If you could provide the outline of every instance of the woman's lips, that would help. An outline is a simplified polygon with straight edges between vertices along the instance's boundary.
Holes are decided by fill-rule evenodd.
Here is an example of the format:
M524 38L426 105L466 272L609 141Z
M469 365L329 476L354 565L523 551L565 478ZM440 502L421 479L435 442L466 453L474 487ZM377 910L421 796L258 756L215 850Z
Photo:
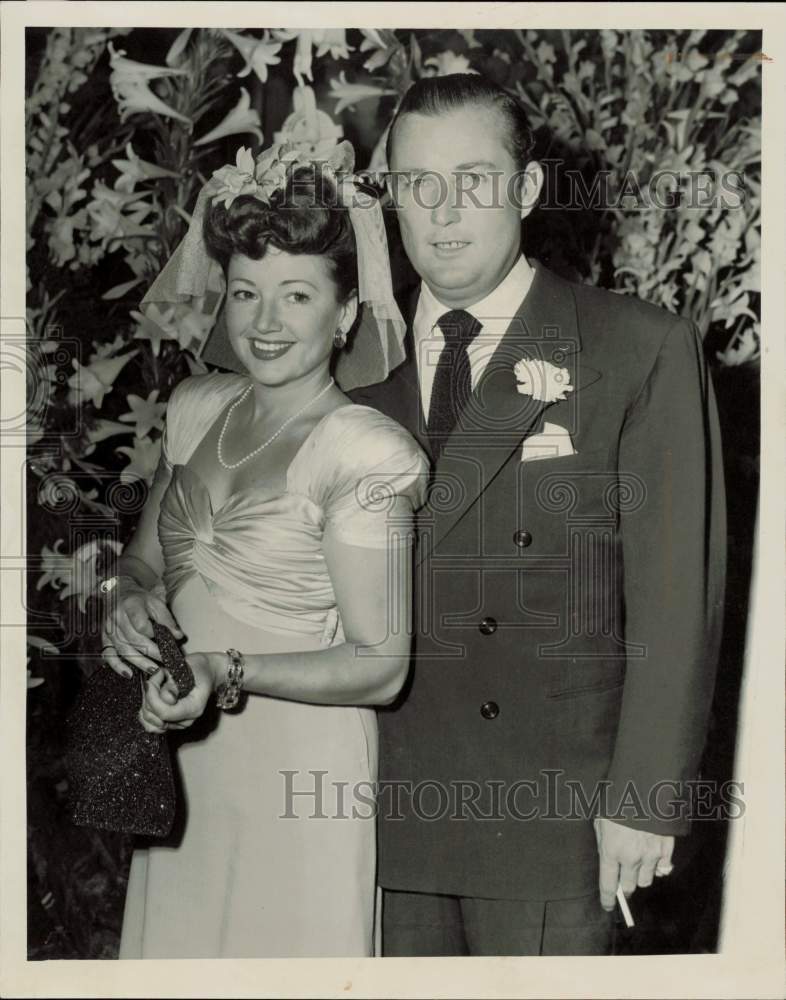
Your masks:
M250 350L254 357L262 361L273 361L283 356L293 346L293 342L275 341L264 341L260 339L254 338L249 340L249 344Z

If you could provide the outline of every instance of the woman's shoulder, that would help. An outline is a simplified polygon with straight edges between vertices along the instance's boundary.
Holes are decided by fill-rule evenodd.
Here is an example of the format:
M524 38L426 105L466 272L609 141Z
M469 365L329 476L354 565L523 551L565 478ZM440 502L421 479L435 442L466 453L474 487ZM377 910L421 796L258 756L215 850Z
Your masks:
M330 505L346 495L355 494L359 483L366 482L385 483L389 491L411 497L415 506L420 506L428 475L429 463L426 455L409 432L395 421L373 408L357 404L350 404L338 408L321 419L299 457L294 477L296 484L302 485L315 500L324 506Z
M225 399L242 390L247 381L246 377L241 374L216 372L191 376L184 379L176 385L170 396L168 404L168 412L172 412L175 408L180 409L192 406L201 406L213 399L222 406Z
M224 407L241 392L247 380L244 376L231 373L212 373L188 377L179 382L169 397L166 414L165 453L170 463L185 463L192 450Z
M321 446L329 445L332 450L341 450L348 462L363 462L394 453L407 453L414 458L422 457L423 461L428 464L427 458L414 438L401 424L372 407L353 403L335 409L325 417L315 431L321 440Z

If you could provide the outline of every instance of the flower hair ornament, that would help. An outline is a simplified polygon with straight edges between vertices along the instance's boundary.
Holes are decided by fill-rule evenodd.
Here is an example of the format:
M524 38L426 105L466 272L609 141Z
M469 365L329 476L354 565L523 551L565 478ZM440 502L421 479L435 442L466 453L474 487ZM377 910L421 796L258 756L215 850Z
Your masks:
M358 300L363 309L361 324L351 344L336 357L335 379L344 391L382 381L404 360L405 324L394 298L384 221L378 200L358 189L354 175L354 150L348 140L338 143L327 160L315 160L288 143L274 145L254 158L249 150L241 147L234 162L216 170L199 193L187 233L142 300L142 311L155 304L160 307L187 303L206 316L206 324L212 331L203 344L200 356L205 361L243 373L247 371L231 349L223 323L216 325L225 292L225 280L221 266L209 256L203 238L203 223L209 205L222 202L227 208L241 195L251 195L269 205L271 194L283 188L295 167L319 163L335 184L338 206L347 209L355 237L358 266Z

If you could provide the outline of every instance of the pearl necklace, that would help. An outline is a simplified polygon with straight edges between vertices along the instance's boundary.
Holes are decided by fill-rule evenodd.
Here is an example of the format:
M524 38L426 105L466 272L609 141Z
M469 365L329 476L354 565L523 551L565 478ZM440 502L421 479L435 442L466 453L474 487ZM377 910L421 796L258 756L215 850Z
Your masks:
M253 389L253 384L249 385L240 396L230 407L225 418L223 426L218 439L217 448L217 454L218 460L222 467L230 471L236 469L256 456L278 438L288 425L319 400L335 383L332 377L323 389L299 410L288 418L271 437L243 458L234 463L226 462L223 456L222 449L223 441L232 413L236 407L240 405Z

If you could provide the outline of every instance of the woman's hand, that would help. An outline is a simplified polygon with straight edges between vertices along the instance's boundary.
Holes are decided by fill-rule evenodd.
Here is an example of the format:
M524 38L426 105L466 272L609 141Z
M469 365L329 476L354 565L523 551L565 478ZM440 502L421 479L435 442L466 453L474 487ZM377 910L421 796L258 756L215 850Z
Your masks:
M145 683L145 695L139 715L143 727L149 732L163 733L168 729L185 729L203 714L208 701L218 685L223 682L227 671L227 656L225 652L198 652L187 655L186 660L194 675L194 689L181 700L177 701L177 689L168 672L160 667Z
M127 677L132 676L127 662L150 674L155 673L160 667L161 656L154 639L152 621L158 622L170 628L176 638L182 638L183 634L164 601L137 584L130 578L121 578L115 589L109 596L108 609L102 630L102 652L104 660L115 672Z

